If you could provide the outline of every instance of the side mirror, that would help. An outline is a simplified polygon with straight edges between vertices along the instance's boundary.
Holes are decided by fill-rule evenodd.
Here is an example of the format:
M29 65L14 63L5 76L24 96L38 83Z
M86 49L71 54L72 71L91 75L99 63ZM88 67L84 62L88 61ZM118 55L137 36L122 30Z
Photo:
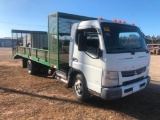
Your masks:
M83 34L79 34L78 37L78 50L81 51L86 51L86 36Z

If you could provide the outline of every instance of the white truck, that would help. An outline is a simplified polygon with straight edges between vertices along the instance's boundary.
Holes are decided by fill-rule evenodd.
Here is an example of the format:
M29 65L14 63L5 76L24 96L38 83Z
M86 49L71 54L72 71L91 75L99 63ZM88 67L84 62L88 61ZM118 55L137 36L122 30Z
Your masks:
M62 30L63 26L61 23L66 23L62 20L64 20L66 16L71 16L66 19L74 19L80 17L80 16L62 13L57 13L49 16L48 47L49 50L46 52L49 57L42 62L41 61L42 58L38 58L38 50L37 50L35 59L32 55L32 48L24 48L25 50L29 49L31 52L27 54L27 58L23 55L18 52L18 47L13 49L16 51L13 57L17 58L22 57L23 63L23 67L27 67L30 74L34 73L36 69L35 66L43 65L51 68L51 71L53 71L56 78L66 83L69 88L72 87L76 97L78 100L83 101L87 100L91 95L95 95L107 100L117 99L131 94L141 90L146 87L150 80L149 73L150 55L145 42L144 37L139 28L132 24L126 24L125 21L112 21L100 19L96 19L80 21L74 21L74 23L67 26L68 28L71 27L71 34L68 34ZM54 20L59 25L52 25ZM21 47L21 53L23 52L23 47ZM70 36L70 39L67 37Z

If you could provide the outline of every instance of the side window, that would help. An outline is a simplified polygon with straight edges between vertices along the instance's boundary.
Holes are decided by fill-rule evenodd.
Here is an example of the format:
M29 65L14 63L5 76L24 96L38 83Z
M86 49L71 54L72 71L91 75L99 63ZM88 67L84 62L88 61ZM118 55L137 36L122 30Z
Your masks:
M93 55L96 55L97 54L97 50L99 47L99 40L97 30L93 28L91 28L87 29L79 30L78 33L83 33L85 35L86 39L86 53ZM79 43L77 41L76 39L76 43Z

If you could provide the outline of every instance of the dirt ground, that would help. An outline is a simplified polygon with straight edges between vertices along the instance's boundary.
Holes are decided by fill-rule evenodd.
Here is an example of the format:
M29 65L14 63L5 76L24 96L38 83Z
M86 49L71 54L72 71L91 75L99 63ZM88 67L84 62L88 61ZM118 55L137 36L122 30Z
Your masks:
M89 119L112 120L131 119L154 120L160 120L160 56L151 56L150 76L152 77L152 80L148 87L144 90L129 96L117 100L111 101L105 101L100 98L96 97L92 97L89 101L85 103L79 102L75 99L72 89L65 88L65 84L55 79L50 79L43 75L32 76L27 73L27 69L23 69L21 66L21 60L13 60L11 56L11 48L0 48L0 120L12 119L21 120L25 119L29 120L36 119L46 119L44 120L50 119L63 120L61 119L74 120Z

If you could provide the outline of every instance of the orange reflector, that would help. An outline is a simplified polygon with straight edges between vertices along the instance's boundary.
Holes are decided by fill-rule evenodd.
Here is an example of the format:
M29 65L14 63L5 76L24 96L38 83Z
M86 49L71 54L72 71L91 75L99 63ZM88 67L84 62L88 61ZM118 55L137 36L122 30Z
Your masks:
M105 76L108 77L110 76L110 73L106 73Z
M111 21L116 22L118 21L115 19Z
M99 20L103 20L103 18L101 17L99 18L97 19Z
M127 22L124 20L122 20L122 23L125 24Z
M135 26L135 23L132 23L132 26Z
M118 20L119 23L121 23L121 20Z
M52 63L52 68L54 68L54 65Z

